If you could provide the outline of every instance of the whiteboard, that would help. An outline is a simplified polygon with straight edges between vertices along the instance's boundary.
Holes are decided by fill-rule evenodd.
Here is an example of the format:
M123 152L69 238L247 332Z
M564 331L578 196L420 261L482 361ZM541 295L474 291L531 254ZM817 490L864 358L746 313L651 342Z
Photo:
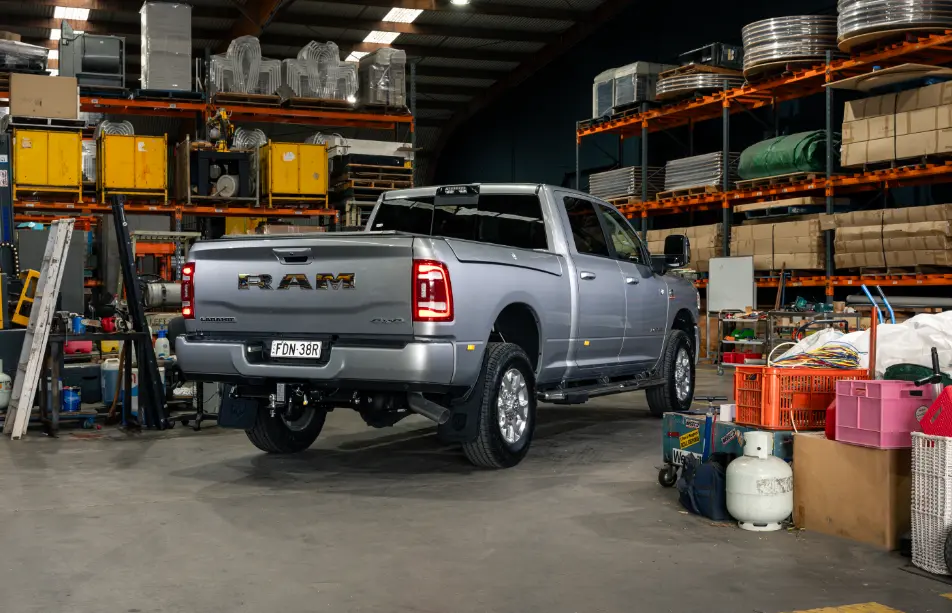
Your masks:
M709 265L709 278L707 292L707 309L709 313L733 310L743 311L749 307L756 309L756 292L753 257L749 256L741 257L725 257L711 259Z

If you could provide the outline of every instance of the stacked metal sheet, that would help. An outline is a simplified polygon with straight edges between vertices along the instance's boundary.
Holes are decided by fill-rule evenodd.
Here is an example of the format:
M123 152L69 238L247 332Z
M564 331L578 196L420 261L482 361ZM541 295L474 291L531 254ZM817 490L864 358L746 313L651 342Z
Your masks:
M751 23L743 28L742 33L744 52L744 73L748 74L757 69L776 63L811 61L824 61L827 51L837 51L837 17L818 15L805 15L774 18Z
M191 26L191 5L166 2L145 2L140 10L141 18L141 62L142 66L141 85L143 89L188 91L192 90L191 79L192 49Z
M842 42L860 35L912 28L943 28L952 27L952 0L838 0L838 40Z
M657 97L661 99L702 92L708 92L739 87L743 86L745 79L740 76L710 73L694 73L677 75L659 80L657 84Z
M665 191L672 191L709 186L719 187L723 185L723 178L724 168L722 151L692 157L669 161L666 166L665 173ZM740 153L730 153L727 166L729 175L728 180L731 186L737 181L737 166Z
M358 68L359 80L359 97L362 105L378 105L396 107L407 107L406 51L385 47L361 57Z
M589 193L601 199L610 199L626 197L640 198L642 194L642 172L641 167L627 167L604 172L592 174L589 179ZM664 167L648 167L648 200L655 198L656 194L664 189Z

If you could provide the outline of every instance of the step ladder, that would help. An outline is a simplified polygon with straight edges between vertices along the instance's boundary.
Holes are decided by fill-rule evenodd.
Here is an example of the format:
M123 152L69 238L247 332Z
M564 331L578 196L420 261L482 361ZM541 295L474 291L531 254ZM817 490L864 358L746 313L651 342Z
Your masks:
M27 328L14 382L11 399L4 421L3 434L9 434L14 441L20 439L26 432L43 366L51 327L64 272L67 254L73 231L74 219L60 219L51 223L49 236L40 271Z

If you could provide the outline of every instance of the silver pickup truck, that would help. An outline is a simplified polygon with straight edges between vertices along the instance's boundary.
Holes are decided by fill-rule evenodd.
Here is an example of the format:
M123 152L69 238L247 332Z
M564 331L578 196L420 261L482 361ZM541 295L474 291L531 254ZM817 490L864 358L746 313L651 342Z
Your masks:
M226 383L219 424L246 430L252 444L269 453L292 453L307 449L320 434L327 412L340 406L357 410L370 427L387 427L414 413L436 421L441 439L461 443L467 459L480 467L513 467L527 454L534 433L537 401L579 405L596 396L645 389L652 414L689 408L694 394L699 296L691 283L667 271L687 265L689 249L685 236L669 236L664 255L652 256L625 218L611 206L584 193L546 185L484 184L390 191L380 198L364 232L227 238L198 243L192 248L182 288L186 333L175 341L180 368L193 380Z

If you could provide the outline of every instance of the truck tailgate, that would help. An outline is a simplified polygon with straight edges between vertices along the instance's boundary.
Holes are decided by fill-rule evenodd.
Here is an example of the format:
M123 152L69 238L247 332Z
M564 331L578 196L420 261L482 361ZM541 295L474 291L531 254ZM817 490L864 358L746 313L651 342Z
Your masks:
M191 249L190 258L195 264L194 285L195 324L189 328L210 332L239 331L243 334L371 335L412 335L411 275L413 236L391 234L354 233L350 234L231 239L198 243Z

